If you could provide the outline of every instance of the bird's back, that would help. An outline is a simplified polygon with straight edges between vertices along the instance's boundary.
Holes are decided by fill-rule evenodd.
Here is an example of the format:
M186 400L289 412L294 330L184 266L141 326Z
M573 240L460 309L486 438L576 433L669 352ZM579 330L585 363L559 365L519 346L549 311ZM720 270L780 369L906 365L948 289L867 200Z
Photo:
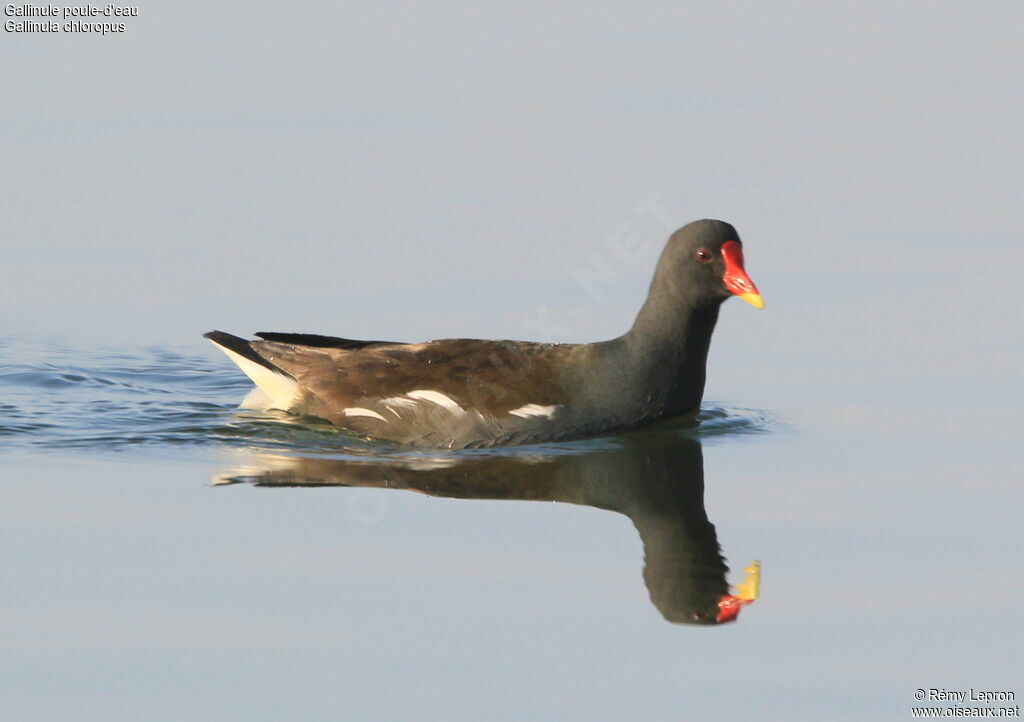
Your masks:
M564 437L576 422L566 370L586 351L582 345L466 339L448 339L416 344L374 342L356 347L324 344L317 346L274 340L250 341L251 350L296 381L299 391L286 410L325 418L333 423L371 437L420 446L456 448L521 443Z

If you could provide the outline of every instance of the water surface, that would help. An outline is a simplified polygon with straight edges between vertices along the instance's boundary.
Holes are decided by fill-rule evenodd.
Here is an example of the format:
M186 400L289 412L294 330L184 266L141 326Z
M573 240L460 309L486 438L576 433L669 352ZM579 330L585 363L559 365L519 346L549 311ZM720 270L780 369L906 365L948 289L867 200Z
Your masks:
M751 719L897 719L908 710L917 687L969 683L1012 689L1019 679L1017 610L1024 586L1016 566L1016 485L998 471L1001 445L967 465L955 449L921 456L928 424L893 435L882 421L855 430L810 399L770 411L707 401L696 425L670 421L641 431L569 443L452 453L412 452L358 438L309 420L236 410L250 384L233 366L205 348L98 348L33 337L2 340L0 447L5 469L2 510L7 588L3 606L3 697L13 719L282 719L300 708L309 719ZM762 596L730 624L714 624L720 602L755 558L763 563Z

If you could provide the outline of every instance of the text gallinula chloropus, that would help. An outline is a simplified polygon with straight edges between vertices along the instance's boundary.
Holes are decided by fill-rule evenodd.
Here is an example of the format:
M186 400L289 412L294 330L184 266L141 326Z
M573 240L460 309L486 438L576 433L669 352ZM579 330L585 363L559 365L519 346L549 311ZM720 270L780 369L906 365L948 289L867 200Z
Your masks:
M741 242L734 226L718 220L699 220L672 233L659 259L647 298L630 331L615 339L589 344L557 344L500 340L446 339L413 344L354 340L309 334L257 333L261 340L251 341L218 331L205 334L258 385L243 405L321 417L360 435L422 447L455 448L500 446L577 438L630 427L697 410L704 390L706 357L721 303L734 294L762 309L761 296L745 272Z

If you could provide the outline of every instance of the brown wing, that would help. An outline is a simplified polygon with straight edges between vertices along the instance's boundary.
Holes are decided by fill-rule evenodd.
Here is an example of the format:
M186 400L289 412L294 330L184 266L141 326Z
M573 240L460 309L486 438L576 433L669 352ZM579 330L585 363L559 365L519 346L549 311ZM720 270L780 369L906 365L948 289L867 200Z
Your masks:
M294 377L308 397L304 411L368 435L411 443L448 446L478 443L481 439L514 433L548 419L568 401L562 382L562 368L578 346L506 341L452 339L416 344L371 344L355 349L321 346L316 347L272 341L252 342L253 348L262 356Z

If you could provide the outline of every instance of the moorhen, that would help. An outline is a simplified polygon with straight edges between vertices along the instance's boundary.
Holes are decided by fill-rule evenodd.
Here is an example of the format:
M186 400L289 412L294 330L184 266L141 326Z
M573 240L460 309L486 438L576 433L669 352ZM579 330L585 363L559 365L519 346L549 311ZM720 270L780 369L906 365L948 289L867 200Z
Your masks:
M761 296L745 271L741 241L732 225L719 220L698 220L672 233L661 255L646 300L630 330L618 338L597 343L565 344L501 340L445 339L413 344L355 340L311 334L261 332L251 341L219 331L204 334L247 374L257 386L242 404L248 408L272 409L318 417L365 437L416 446L451 449L513 445L579 438L633 427L698 410L704 390L706 357L721 303L734 294L763 309Z

